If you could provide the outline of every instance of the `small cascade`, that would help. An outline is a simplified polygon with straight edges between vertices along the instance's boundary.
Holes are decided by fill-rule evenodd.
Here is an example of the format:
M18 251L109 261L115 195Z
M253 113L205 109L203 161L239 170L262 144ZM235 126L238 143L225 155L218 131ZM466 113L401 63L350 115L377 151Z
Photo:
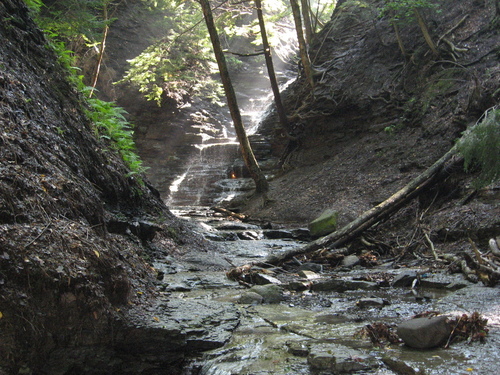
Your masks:
M233 198L238 194L254 189L254 182L247 174L240 157L239 144L235 136L231 120L228 116L217 124L218 129L214 132L213 125L205 124L191 126L193 133L191 147L196 149L184 164L184 168L172 181L169 187L169 195L166 203L171 207L194 206L212 206ZM251 136L257 129L260 117L272 99L266 76L260 76L256 78L254 74L243 74L236 86L240 88L237 92L243 122L246 126L247 134ZM256 139L257 147L262 148L262 139Z
M225 181L230 180L230 175L227 167L238 157L238 143L230 139L226 139L224 142L210 143L203 143L196 146L198 153L193 155L185 172L179 175L170 186L170 195L167 203L171 206L209 206L213 205L221 190L224 190L224 185L219 181Z

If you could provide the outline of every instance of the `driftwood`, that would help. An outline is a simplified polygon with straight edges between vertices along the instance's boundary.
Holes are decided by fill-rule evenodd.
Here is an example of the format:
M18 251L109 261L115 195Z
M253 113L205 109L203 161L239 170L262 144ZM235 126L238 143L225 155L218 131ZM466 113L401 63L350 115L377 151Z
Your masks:
M427 187L433 184L442 172L446 172L453 166L462 161L462 159L456 155L456 147L453 147L443 156L425 171L414 179L403 188L386 200L378 205L365 212L356 219L342 228L328 235L299 248L291 250L281 254L269 257L265 262L271 264L278 264L291 259L296 256L310 253L322 248L337 248L342 246L357 236L364 231L388 216L410 200L418 195Z
M211 208L213 211L221 213L227 216L233 217L238 219L244 221L248 220L248 216L244 214L236 213L221 207L211 207Z
M500 265L497 263L500 259L497 251L498 249L498 245L495 239L490 239L489 243L490 251L488 255L481 253L475 243L469 237L469 241L473 249L474 256L467 253L464 253L465 260L470 269L472 269L480 280L487 286L495 286L500 280Z

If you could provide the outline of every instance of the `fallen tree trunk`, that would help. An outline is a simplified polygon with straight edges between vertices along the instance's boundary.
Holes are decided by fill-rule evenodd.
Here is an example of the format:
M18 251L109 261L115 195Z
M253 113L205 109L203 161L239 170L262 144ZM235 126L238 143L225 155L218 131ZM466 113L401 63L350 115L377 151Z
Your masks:
M212 210L219 213L224 214L224 215L236 218L242 221L244 221L248 220L248 216L244 214L236 213L234 212L221 207L211 207Z
M427 187L431 185L437 180L437 176L442 172L448 170L457 163L462 161L462 158L456 156L457 151L455 146L425 171L414 179L403 188L386 200L378 205L365 212L356 219L342 228L330 234L312 242L302 247L288 251L278 255L271 256L266 259L265 263L275 265L291 259L296 256L310 253L319 249L326 248L334 249L339 247L356 237L361 233L386 217L398 209L404 204L421 193Z

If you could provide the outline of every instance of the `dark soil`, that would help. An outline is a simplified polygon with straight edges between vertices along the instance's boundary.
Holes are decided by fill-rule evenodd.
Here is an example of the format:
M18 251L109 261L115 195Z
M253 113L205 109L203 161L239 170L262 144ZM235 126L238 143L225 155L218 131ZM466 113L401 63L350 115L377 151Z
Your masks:
M40 374L85 373L89 368L94 373L126 372L131 360L114 348L115 339L133 324L128 311L133 307L135 316L146 310L156 297L155 272L147 262L151 258L184 252L183 245L202 250L201 241L169 212L149 183L127 176L128 172L117 153L110 145L96 140L92 125L86 117L78 94L69 83L67 75L58 63L43 34L35 27L23 2L18 0L4 0L0 5L0 36L2 43L0 50L0 363L0 374L27 373Z

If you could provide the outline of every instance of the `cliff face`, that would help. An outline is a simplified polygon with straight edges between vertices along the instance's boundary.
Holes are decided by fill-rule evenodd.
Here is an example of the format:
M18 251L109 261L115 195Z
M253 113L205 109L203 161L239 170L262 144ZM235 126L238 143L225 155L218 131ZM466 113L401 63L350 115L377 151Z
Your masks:
M134 337L139 341L142 335L136 318L156 299L155 271L143 260L182 251L180 243L188 244L193 248L201 247L198 239L167 210L153 189L127 176L127 170L114 150L96 138L79 99L43 35L34 25L23 2L19 0L2 0L0 8L0 147L0 373L92 373L131 368L131 360L122 353L134 353L134 347L116 348L117 338L126 343L129 331L134 328ZM182 357L182 351L170 357L164 353L161 361L169 363ZM163 334L163 341L178 341L177 351L183 345L180 338Z

